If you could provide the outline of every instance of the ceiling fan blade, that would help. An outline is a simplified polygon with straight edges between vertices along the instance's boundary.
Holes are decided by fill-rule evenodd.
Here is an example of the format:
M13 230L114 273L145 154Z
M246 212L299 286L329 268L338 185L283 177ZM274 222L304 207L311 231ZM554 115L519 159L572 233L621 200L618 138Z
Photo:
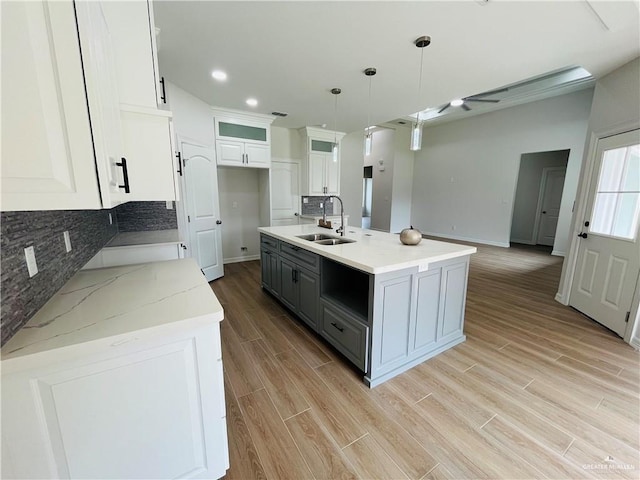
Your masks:
M504 88L498 89L486 92L484 92L466 97L467 98L475 98L488 96L509 91L509 90L508 86Z
M442 107L437 113L439 114L441 113L448 108L449 108L450 104L448 103Z
M469 106L463 103L461 106L465 111L469 111L472 109Z
M501 100L493 99L483 99L471 97L467 98L465 98L465 101L481 102L488 103L497 103Z

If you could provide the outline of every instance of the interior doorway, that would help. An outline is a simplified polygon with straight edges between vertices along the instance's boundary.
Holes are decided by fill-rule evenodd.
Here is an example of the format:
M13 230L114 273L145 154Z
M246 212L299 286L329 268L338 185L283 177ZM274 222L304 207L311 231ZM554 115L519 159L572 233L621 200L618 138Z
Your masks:
M514 243L533 245L553 246L555 241L566 172L570 150L563 150L527 153L522 155L521 158L512 217L510 241Z
M365 166L363 170L363 188L362 211L362 229L370 229L371 225L372 196L373 184L373 166Z

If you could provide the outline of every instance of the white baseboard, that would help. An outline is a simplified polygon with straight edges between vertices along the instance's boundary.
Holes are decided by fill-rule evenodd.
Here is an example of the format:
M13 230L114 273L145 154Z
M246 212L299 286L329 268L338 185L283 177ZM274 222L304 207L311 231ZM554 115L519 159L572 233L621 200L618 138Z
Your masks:
M555 294L555 300L563 305L567 306L568 304L568 298L563 294L559 292Z
M559 251L553 250L551 253L552 256L556 256L565 257L565 252L561 251Z
M261 256L257 255L248 255L246 256L238 257L224 258L223 260L223 264L237 263L242 262L248 261L259 260Z
M426 232L421 232L425 235L429 236L462 241L482 244L501 247L505 248L509 248L510 244L507 242L499 242L481 239L465 237L461 236L448 235L440 233Z
M517 239L513 238L509 240L511 243L515 243L527 245L534 245L537 244L533 241L529 239L528 240L522 239Z

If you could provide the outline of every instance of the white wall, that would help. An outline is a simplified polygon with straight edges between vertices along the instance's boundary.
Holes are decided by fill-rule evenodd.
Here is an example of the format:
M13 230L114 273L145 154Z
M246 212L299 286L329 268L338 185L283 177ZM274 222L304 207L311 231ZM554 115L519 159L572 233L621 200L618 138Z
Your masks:
M303 139L298 130L272 126L271 129L271 152L272 158L303 160L305 156L305 147Z
M174 129L177 136L206 146L214 146L214 121L210 106L204 102L188 93L170 82L166 82L168 105L173 114Z
M373 132L372 147L371 154L367 160L367 165L373 165L372 207L371 212L371 229L390 232L393 191L394 165L395 143L394 141L395 131L390 129L381 129ZM380 168L384 168L383 172Z
M537 209L544 167L567 167L569 151L563 150L551 152L539 152L523 154L521 158L514 204L510 240L517 243L532 244L536 243L534 228L537 215Z
M222 231L223 258L225 263L232 261L237 261L243 257L259 256L259 236L257 231L260 221L259 169L228 167L218 167L218 179L221 217L223 221ZM247 247L247 251L243 252L240 247Z
M363 156L363 131L358 131L346 135L340 142L341 150L341 157L340 196L344 203L344 207L345 215L349 215L348 225L358 227L362 224L363 169L364 165Z
M403 229L409 227L411 223L411 209L415 153L409 149L411 130L408 128L398 128L395 130L394 141L395 145L392 200L391 209L390 231L393 233L398 233Z
M598 138L634 129L640 128L640 62L640 57L632 61L598 80L596 84L589 120L584 159L581 163L580 182L575 209L576 213L571 223L570 235L571 243L563 267L559 289L556 299L562 303L568 304L572 278L574 273L578 248L577 235L585 219L587 188L593 166L594 149ZM625 340L640 348L640 283L638 281L631 308L630 326L625 335Z
M583 155L585 137L593 90L588 89L566 95L514 107L424 129L422 150L417 152L414 168L412 206L412 225L426 233L447 238L453 238L503 246L509 246L512 212L520 158L523 153L569 149L570 153L554 250L566 251L572 207L576 191L579 168Z

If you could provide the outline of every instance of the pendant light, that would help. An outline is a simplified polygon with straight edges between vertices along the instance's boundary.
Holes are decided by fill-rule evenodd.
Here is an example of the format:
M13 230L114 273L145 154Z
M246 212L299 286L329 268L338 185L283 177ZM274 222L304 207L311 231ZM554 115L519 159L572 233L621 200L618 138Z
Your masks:
M421 149L422 139L422 126L423 126L419 111L416 116L416 119L412 126L410 150L416 151ZM432 39L428 36L422 36L415 40L415 46L421 49L421 54L419 78L418 99L418 105L420 105L420 99L422 79L423 69L423 61L424 47L430 45Z
M335 98L334 107L334 140L332 148L332 158L333 162L338 162L338 153L337 130L337 112L338 96L341 92L341 88L333 88L331 91Z
M368 105L368 109L367 128L365 129L364 150L364 155L368 157L371 153L372 145L372 131L370 122L371 102L371 81L373 76L377 74L376 68L370 67L364 70L364 74L369 77L369 86Z

